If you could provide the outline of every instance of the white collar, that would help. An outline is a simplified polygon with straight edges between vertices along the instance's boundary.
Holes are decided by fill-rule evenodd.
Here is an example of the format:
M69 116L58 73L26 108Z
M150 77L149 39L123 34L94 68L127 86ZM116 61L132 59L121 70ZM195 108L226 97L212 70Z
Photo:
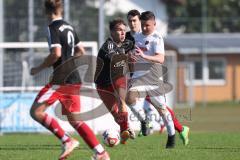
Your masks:
M130 31L130 34L133 36L138 34L141 33L141 30L137 32L134 32Z
M50 22L53 22L58 20L62 20L64 18L61 17L59 17L54 19Z

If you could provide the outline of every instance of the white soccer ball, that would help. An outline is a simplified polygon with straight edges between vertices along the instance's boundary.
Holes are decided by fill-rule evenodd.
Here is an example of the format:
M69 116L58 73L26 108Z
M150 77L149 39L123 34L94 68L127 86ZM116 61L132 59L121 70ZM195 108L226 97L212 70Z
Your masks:
M120 142L120 136L118 131L117 130L109 129L105 131L104 131L102 135L103 140L106 145L110 147L113 147L119 144Z

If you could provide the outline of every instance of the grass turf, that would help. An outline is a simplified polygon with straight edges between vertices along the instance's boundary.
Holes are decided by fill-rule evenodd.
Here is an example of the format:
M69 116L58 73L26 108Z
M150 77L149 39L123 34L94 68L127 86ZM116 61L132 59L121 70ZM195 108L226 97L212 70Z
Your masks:
M191 127L190 138L190 142L189 146L183 146L182 143L178 137L176 137L177 141L176 148L169 150L165 150L166 137L165 133L161 135L157 134L145 137L140 137L129 141L128 145L119 145L112 148L106 147L110 154L112 160L192 160L200 160L204 159L215 160L240 160L240 126L239 128L240 120L240 109L239 104L212 104L206 107L197 106L195 109L185 109L175 110L176 113L179 119L182 123ZM58 140L53 135L45 134L5 134L0 137L0 160L52 160L57 159L61 151L60 144ZM81 141L80 149L75 150L68 160L89 160L92 153L90 149L83 143L79 136L75 135L74 137Z
M177 159L178 160L200 160L204 159L219 160L238 160L240 153L240 133L235 133L231 132L225 133L220 133L214 132L208 133L202 132L200 133L196 132L192 132L190 138L191 138L190 145L185 147L182 143L178 137L176 137L177 141L176 148L168 150L164 148L166 141L166 134L161 135L157 134L145 137L139 137L134 140L129 140L128 145L119 145L112 148L106 147L110 154L112 160L157 160L162 159L173 160ZM50 160L57 159L60 152L60 145L56 138L52 135L36 134L8 134L0 137L0 159L3 160ZM81 144L80 149L75 150L68 160L89 160L92 153L90 149L84 144L80 138L76 137L80 140Z

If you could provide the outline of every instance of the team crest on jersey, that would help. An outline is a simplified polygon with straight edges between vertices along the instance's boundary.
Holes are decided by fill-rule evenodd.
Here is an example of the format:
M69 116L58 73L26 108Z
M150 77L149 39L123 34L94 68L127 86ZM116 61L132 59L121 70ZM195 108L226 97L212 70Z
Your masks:
M138 47L144 52L149 50L145 47Z
M137 42L136 45L144 52L148 51L148 49L146 43L147 42L148 42L149 45L149 41L147 41L145 43Z
M110 44L109 42L107 47L109 51L115 50L114 49L114 44L110 42Z

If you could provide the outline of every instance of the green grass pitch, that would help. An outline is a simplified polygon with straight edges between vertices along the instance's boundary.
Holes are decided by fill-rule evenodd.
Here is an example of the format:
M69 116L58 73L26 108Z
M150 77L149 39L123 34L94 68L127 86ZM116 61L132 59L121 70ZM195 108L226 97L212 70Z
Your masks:
M219 160L240 160L240 133L206 133L191 133L190 137L191 139L189 146L183 146L179 138L177 136L177 144L175 149L168 150L164 148L166 140L166 134L161 134L163 135L156 134L146 137L139 137L134 140L129 140L128 144L124 145L119 145L112 148L106 147L110 154L112 160L162 160L160 159L169 160L200 160L204 159ZM61 151L59 142L55 137L51 135L37 134L12 134L8 135L0 136L0 160L52 160L57 159L60 152ZM71 160L89 160L92 153L90 149L83 143L81 139L76 136L74 136L80 140L81 144L79 149L76 149L68 159Z
M174 110L183 124L187 125L191 128L190 135L190 144L184 147L178 136L176 138L176 148L169 150L165 149L166 137L166 133L160 135L158 133L145 137L138 137L134 140L129 140L128 144L124 145L119 145L113 148L105 147L110 154L112 160L240 160L240 107L239 103L234 104L213 104L206 107L197 106L195 109L186 109ZM57 159L61 151L60 142L53 135L45 134L5 134L0 137L0 160L52 160ZM79 136L75 135L73 136L80 141L80 148L74 151L68 159L71 160L89 160L92 153L90 149L85 145Z

